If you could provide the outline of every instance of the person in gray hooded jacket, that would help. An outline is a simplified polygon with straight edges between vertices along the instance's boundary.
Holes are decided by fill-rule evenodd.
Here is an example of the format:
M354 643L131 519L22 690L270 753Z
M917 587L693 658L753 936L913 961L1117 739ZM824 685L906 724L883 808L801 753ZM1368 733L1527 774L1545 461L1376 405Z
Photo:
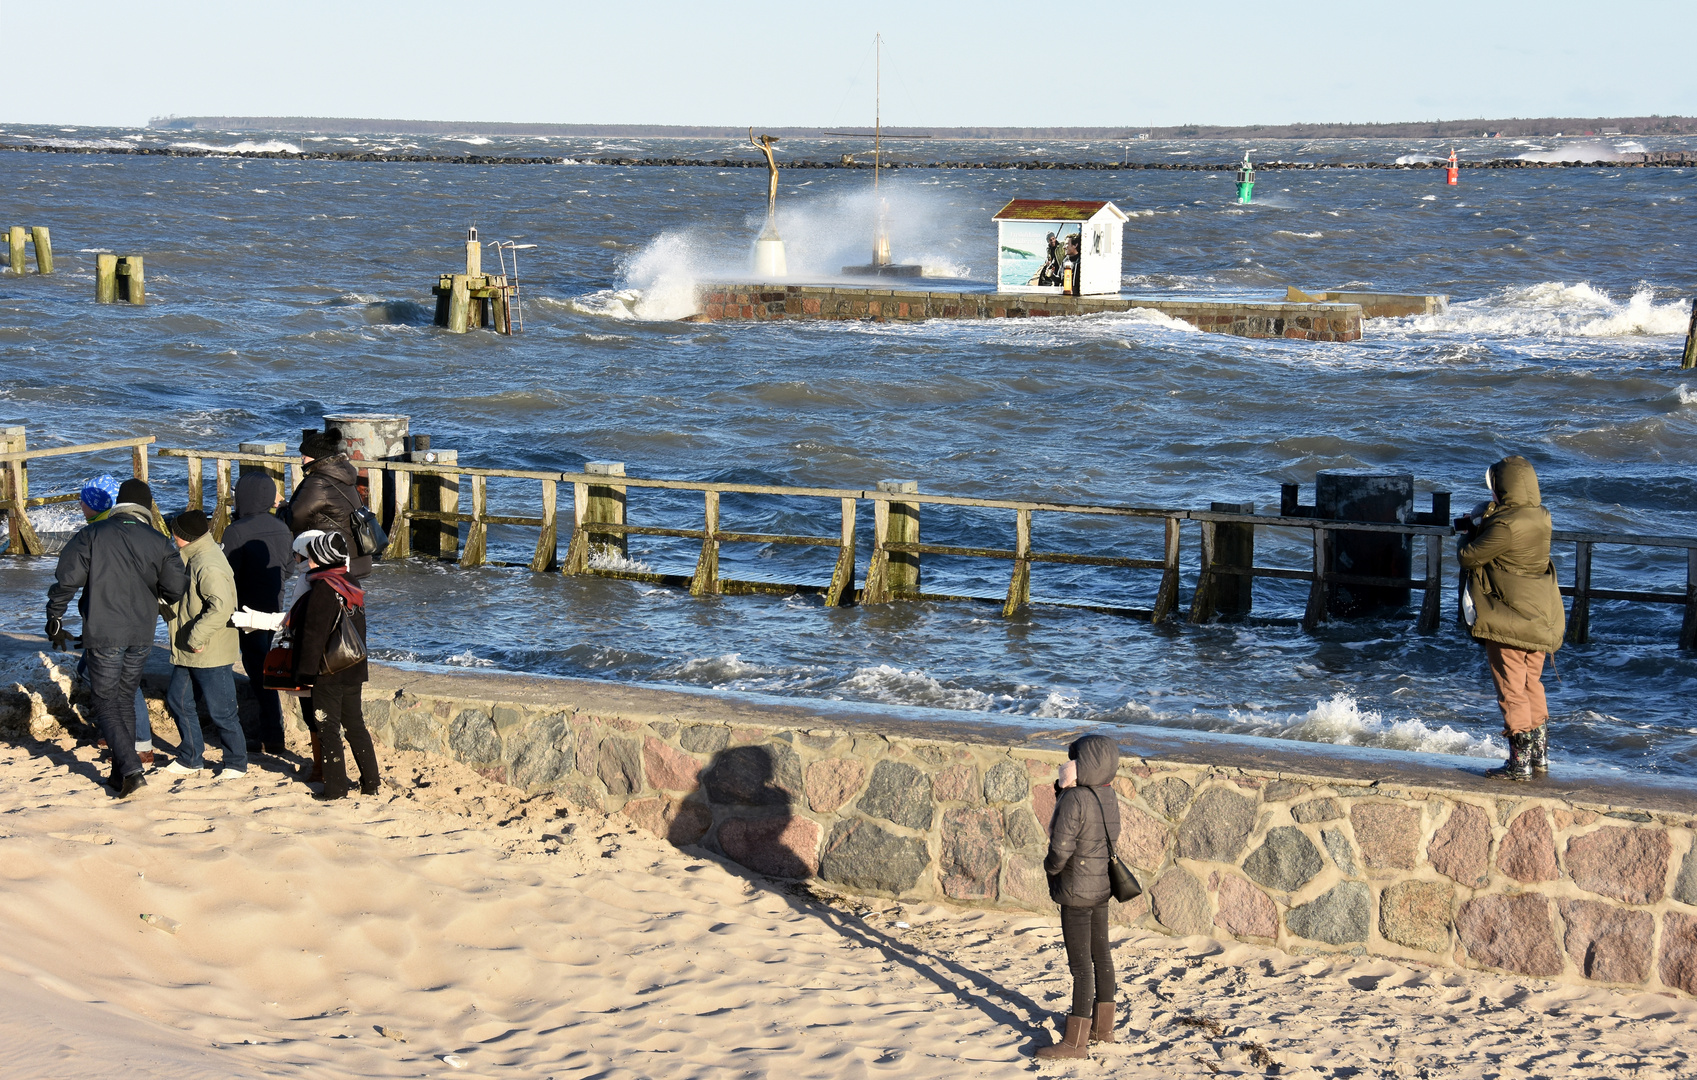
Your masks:
M1117 743L1102 735L1086 735L1069 746L1069 765L1076 765L1076 782L1057 781L1057 799L1050 826L1050 846L1043 866L1049 877L1051 897L1060 905L1063 938L1074 983L1072 1006L1061 1041L1036 1051L1037 1058L1087 1058L1089 1042L1114 1042L1115 977L1108 940L1108 904L1111 894L1109 864L1120 829L1119 807L1112 785L1120 761Z

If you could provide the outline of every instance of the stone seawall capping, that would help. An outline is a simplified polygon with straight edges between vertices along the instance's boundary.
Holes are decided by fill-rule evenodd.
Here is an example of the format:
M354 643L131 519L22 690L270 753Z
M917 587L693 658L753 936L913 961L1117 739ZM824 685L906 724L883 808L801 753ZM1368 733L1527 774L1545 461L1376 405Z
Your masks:
M1207 934L1280 947L1294 954L1340 952L1697 995L1697 860L1692 850L1697 799L1646 792L1647 810L1588 799L1550 785L1504 786L1445 767L1386 766L1386 755L1353 763L1340 748L1241 749L1271 740L1216 740L1149 729L1114 729L1122 743L1191 748L1180 759L1127 755L1115 783L1123 825L1117 851L1144 883L1145 896L1111 909L1114 920L1181 935ZM698 845L763 875L820 880L847 893L1050 912L1042 863L1064 735L975 721L931 723L839 709L768 705L706 695L567 680L419 674L379 668L366 696L373 735L393 747L449 755L489 777L529 792L556 790L573 803L617 813L678 845Z
M1356 341L1362 336L1362 306L1353 302L1312 303L1207 301L887 289L764 284L708 285L698 287L695 321L779 321L789 319L916 321L931 319L988 319L1072 316L1143 309L1156 310L1206 331L1258 338L1277 337L1317 341Z

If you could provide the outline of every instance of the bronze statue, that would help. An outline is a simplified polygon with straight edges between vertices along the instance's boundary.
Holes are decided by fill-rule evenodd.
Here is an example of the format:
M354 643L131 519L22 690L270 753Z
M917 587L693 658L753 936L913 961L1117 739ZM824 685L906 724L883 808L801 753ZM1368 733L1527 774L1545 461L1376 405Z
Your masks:
M777 136L763 135L756 138L749 128L750 143L764 153L769 170L768 201L768 221L775 217L776 198L778 185L778 170L771 146L780 140Z

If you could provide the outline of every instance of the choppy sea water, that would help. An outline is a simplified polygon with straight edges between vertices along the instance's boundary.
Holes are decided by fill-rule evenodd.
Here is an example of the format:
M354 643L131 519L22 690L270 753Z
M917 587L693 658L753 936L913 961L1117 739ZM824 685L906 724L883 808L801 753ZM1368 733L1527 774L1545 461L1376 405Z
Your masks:
M571 469L590 459L625 460L631 475L852 487L910 477L932 492L1199 507L1220 499L1277 507L1278 485L1337 467L1396 467L1467 505L1482 495L1483 466L1509 452L1532 458L1559 526L1692 535L1697 529L1697 382L1676 369L1697 270L1688 222L1696 169L1469 171L1454 189L1436 172L1262 172L1253 206L1235 206L1229 173L901 172L883 178L896 256L957 280L991 281L996 243L988 217L1010 196L1109 197L1127 211L1125 288L1140 293L1282 297L1285 286L1446 292L1455 299L1446 315L1372 322L1362 343L1326 344L1206 336L1150 313L1011 323L681 325L693 282L743 275L765 202L762 174L738 169L362 164L0 153L10 219L52 227L59 273L50 279L0 277L0 419L26 421L33 446L153 433L163 445L215 447L293 437L328 411L394 410L470 463ZM1493 756L1498 719L1480 652L1451 623L1431 638L1413 634L1411 612L1300 631L1300 584L1258 584L1254 620L1203 627L1163 626L1047 605L1006 621L994 605L927 603L826 610L811 596L699 599L644 584L415 563L382 566L373 582L373 644L392 659L1012 713L1069 725L1136 723ZM1677 652L1678 608L1597 603L1591 644L1562 650L1549 686L1558 759L1681 776L1697 775L1696 658ZM795 277L822 280L866 258L875 204L865 172L815 171L783 177L779 222ZM430 285L458 262L464 226L522 244L525 334L450 336L431 327ZM1035 595L1148 606L1155 574L1038 566ZM1159 526L1067 522L1038 516L1038 548L1155 555ZM835 516L816 503L725 499L724 523L740 530L831 533ZM1679 555L1599 549L1595 585L1681 591L1685 568ZM0 627L37 632L51 561L0 559ZM99 249L147 255L149 308L93 306L93 259ZM821 550L741 547L722 555L726 575L824 581L831 557ZM929 542L1009 546L1010 516L927 507L923 528ZM927 590L1000 596L1007 564L927 557ZM1123 156L1124 145L926 146L926 159ZM197 136L6 128L0 139L28 138L299 145L299 136ZM1436 145L1361 143L1265 147L1265 157L1389 161ZM560 154L733 154L725 144L551 140ZM698 501L632 492L633 521L697 525ZM691 543L632 538L633 560L686 574L696 559ZM1307 536L1262 531L1261 563L1304 566ZM1138 143L1132 158L1237 156L1236 144ZM34 492L71 489L92 463L38 465ZM158 490L168 510L186 499L181 468L158 462ZM495 529L492 555L526 561L533 535ZM531 486L491 487L496 512L531 512ZM827 157L854 147L785 142L794 157ZM452 140L408 139L432 153Z

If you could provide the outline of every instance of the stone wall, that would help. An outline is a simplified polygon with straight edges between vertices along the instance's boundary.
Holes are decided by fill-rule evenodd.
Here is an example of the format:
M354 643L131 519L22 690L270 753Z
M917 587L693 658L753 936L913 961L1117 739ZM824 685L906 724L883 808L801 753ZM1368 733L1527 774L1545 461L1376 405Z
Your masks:
M1697 995L1697 872L1690 810L1624 808L1534 786L1475 783L1451 789L1379 779L1274 769L1177 762L1127 754L1115 783L1123 825L1118 851L1144 884L1145 896L1113 909L1114 919L1181 935L1204 934L1277 946L1293 954L1343 952ZM618 813L679 845L700 845L763 875L817 879L852 893L1003 908L1050 911L1042 865L1061 741L1018 729L881 723L681 693L621 691L563 679L528 700L500 700L441 677L379 678L365 705L375 735L396 747L450 755L484 774L528 791L557 790L576 803Z
M706 285L698 288L696 321L773 321L792 319L915 321L938 318L984 319L1069 316L1125 311L1137 308L1157 310L1205 331L1257 338L1276 337L1321 341L1353 341L1361 339L1362 309L1357 303L1308 303L1203 301L937 291L843 287L775 285Z

